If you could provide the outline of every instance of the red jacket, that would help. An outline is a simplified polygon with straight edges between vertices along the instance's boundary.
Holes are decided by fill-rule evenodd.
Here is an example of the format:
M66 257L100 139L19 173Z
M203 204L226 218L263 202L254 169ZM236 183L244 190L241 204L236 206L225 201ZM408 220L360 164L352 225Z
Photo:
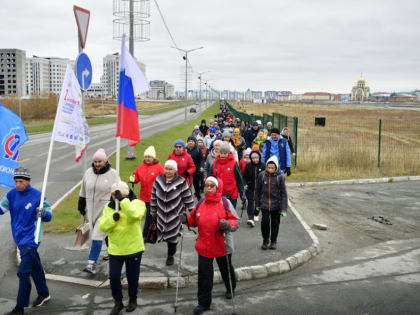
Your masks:
M178 171L178 175L179 175L187 180L189 185L191 185L193 181L192 175L195 173L196 169L195 165L190 155L188 154L186 149L184 149L183 154L179 155L176 155L175 150L171 153L169 154L168 158L177 162ZM189 176L187 179L184 173L185 170L187 170L189 174Z
M236 162L231 152L227 158L223 159L218 157L214 160L212 168L212 175L218 178L222 179L223 183L224 183L223 194L230 196L232 201L238 199L238 190L237 183L235 175L235 167L238 167Z
M243 159L241 159L239 163L239 166L241 170L242 176L244 175L245 168L248 162L247 162Z
M157 176L164 173L164 167L159 163L152 164L142 163L136 169L133 173L135 177L135 183L141 182L140 195L140 200L147 202L151 202L151 195L154 182Z
M216 193L207 193L204 198L206 199L201 203L198 209L194 208L188 216L188 225L192 227L198 227L198 237L195 246L197 253L202 256L209 258L221 257L226 255L225 240L224 234L220 229L219 221L222 219L226 219L232 227L238 227L237 219L229 209L227 213L221 200L223 188L223 182L218 178L219 184Z

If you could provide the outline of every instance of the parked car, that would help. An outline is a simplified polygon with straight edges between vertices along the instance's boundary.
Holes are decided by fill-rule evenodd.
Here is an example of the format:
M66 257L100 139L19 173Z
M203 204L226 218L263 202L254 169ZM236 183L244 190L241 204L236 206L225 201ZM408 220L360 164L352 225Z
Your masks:
M195 113L198 111L193 107L190 108L190 113Z

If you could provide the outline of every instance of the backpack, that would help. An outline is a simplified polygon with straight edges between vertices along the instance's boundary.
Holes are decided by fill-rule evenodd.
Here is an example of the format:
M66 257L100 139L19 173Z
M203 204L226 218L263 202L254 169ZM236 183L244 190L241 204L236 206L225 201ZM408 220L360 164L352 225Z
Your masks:
M229 205L229 203L226 197L222 196L222 201L225 211L226 215L226 219L228 217ZM196 211L198 210L200 206L205 200L204 198L203 198L199 200L196 206Z

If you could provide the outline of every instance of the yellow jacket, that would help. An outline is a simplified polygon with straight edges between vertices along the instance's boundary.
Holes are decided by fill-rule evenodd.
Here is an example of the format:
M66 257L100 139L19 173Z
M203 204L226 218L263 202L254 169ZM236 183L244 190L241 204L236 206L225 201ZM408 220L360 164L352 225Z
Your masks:
M110 255L120 256L131 255L139 252L144 251L144 244L142 232L141 222L146 212L145 202L136 199L131 201L127 198L124 198L120 203L120 219L114 222L113 215L116 211L108 206L108 204L104 207L102 216L99 220L99 229L108 234L108 251Z

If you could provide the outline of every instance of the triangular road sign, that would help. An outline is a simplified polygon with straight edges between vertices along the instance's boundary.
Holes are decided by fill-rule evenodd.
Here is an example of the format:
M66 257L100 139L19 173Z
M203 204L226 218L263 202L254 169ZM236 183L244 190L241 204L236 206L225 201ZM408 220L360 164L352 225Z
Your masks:
M75 16L79 32L79 36L81 40L82 49L86 47L85 46L87 36L90 17L90 11L79 7L74 5L73 9L74 11Z

